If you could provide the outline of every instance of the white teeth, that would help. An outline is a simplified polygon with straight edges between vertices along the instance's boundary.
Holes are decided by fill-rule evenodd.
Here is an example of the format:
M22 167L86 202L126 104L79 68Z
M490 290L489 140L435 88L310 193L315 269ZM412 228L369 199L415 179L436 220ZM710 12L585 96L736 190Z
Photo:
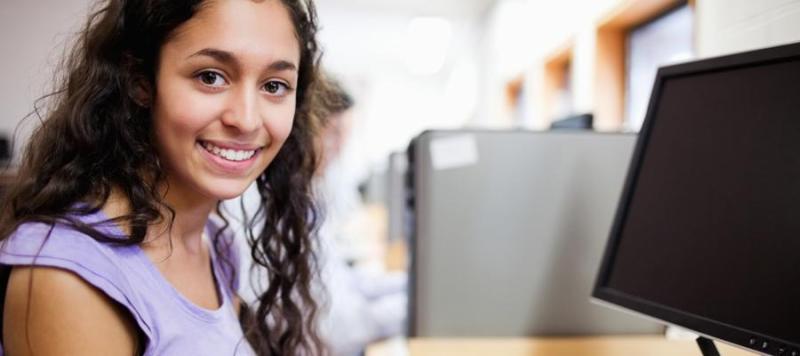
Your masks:
M249 159L256 153L256 150L240 150L224 149L214 145L208 142L203 142L204 148L208 151L219 157L232 161L241 161Z

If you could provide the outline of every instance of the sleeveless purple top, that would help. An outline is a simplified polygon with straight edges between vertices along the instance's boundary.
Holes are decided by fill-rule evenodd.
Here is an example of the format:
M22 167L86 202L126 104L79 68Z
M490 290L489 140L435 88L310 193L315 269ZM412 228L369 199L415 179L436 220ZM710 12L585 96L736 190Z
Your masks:
M222 261L211 248L211 261L222 305L214 311L200 307L185 298L169 283L139 246L122 247L98 242L86 235L62 225L56 225L46 240L50 226L40 223L27 223L20 226L0 247L0 264L4 267L19 265L30 265L55 267L70 271L101 291L128 311L147 340L144 356L166 355L253 356L254 352L245 339L233 306L232 299L238 286L235 276L239 261L235 245L231 242L232 234L222 234L222 246L230 246L225 253L232 268ZM111 224L105 224L97 228L102 232L117 236L121 235L120 229ZM80 219L88 224L106 220L106 216L99 212ZM212 222L206 226L207 236L215 236L217 231ZM0 282L6 285L7 279Z

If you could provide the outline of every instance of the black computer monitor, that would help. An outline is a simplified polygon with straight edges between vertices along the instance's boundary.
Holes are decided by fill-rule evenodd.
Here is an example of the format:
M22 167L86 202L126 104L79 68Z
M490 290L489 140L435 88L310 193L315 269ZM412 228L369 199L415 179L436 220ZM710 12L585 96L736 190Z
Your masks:
M593 294L596 299L672 324L694 330L700 334L767 354L800 355L800 174L800 43L661 68L658 72L644 125L640 134Z

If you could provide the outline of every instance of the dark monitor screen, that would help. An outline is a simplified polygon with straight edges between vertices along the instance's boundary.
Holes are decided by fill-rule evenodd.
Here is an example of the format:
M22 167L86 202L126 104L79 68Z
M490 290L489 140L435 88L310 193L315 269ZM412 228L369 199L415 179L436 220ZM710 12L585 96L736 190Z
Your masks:
M594 293L595 297L707 335L771 354L800 347L800 242L800 45L791 45L664 68L659 71L644 128L641 134Z

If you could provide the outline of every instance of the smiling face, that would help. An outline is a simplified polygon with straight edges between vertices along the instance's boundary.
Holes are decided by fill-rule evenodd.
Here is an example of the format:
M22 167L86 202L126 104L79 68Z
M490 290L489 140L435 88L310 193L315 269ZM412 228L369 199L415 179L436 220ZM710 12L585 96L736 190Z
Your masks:
M170 194L211 201L233 198L239 195L265 170L289 135L294 118L300 53L299 44L288 12L278 0L253 1L241 0L209 1L196 15L176 29L174 35L162 46L156 78L153 117L159 157L166 171Z

